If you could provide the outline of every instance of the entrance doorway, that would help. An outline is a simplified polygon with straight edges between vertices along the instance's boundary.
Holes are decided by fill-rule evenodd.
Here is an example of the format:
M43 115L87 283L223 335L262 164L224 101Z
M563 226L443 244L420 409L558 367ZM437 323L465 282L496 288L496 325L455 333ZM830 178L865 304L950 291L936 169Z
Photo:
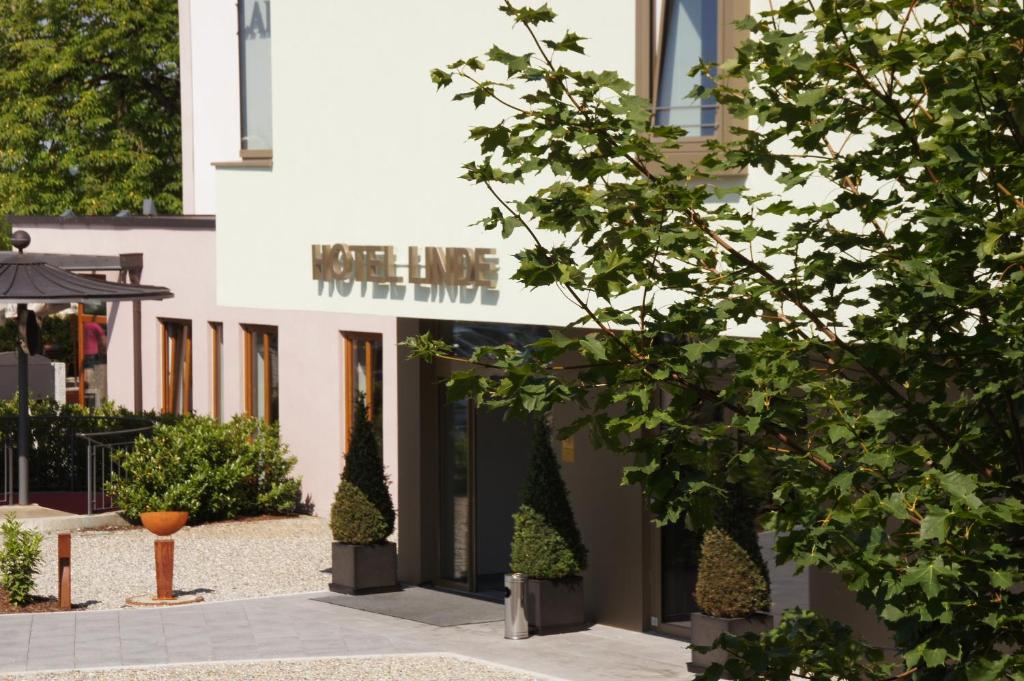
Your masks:
M508 570L513 526L512 515L518 508L532 445L532 432L529 424L498 411L479 409L468 399L446 400L442 391L440 399L440 550L439 581L442 585L472 592L502 594L503 576Z

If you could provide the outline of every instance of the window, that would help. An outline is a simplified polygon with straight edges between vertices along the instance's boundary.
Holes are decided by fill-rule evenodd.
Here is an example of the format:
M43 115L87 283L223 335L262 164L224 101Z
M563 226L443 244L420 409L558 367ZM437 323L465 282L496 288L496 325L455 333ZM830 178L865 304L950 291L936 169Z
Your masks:
M254 326L243 326L244 342L244 400L245 412L269 423L278 420L278 350L277 331L276 327Z
M382 340L380 335L343 333L344 371L344 395L343 406L346 426L345 441L347 450L353 422L355 402L359 394L363 395L366 403L367 413L377 435L378 443L382 442L382 387L383 381L382 358Z
M211 416L218 421L223 419L223 324L215 322L210 322L210 349L211 385Z
M243 158L268 158L272 147L271 49L271 13L270 0L238 0L241 127L241 146Z
M75 375L70 383L75 386L68 394L68 401L77 401L80 405L94 407L100 406L107 398L107 311L105 302L97 304L79 304L76 317L76 352Z
M187 321L173 320L161 320L161 359L162 391L161 409L164 413L185 414L192 411L192 348L191 323Z
M703 148L707 139L728 140L730 135L729 129L745 123L733 117L711 97L695 99L687 97L697 84L710 85L709 79L701 74L690 76L689 71L701 61L720 63L732 57L737 46L746 36L732 24L749 14L749 0L637 0L637 94L651 99L654 121L657 125L674 125L682 128L688 133L680 142L680 149L667 152L670 162L694 162L705 153Z

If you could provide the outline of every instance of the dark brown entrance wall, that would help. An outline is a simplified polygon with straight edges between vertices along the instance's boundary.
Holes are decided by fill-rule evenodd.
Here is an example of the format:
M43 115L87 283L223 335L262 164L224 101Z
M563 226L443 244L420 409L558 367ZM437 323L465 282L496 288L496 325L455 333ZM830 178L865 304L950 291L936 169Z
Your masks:
M635 630L645 629L645 573L650 529L639 488L620 486L625 459L609 452L594 449L586 432L575 435L571 446L555 443L577 521L589 551L589 567L583 578L588 621ZM442 523L442 449L440 384L455 366L443 361L430 365L405 359L407 352L400 348L397 379L399 424L398 523L399 578L406 583L438 583L453 588L467 588L446 580L443 572L451 569ZM473 409L472 413L469 488L474 490L469 501L471 538L458 549L458 563L474 575L470 587L493 596L492 580L497 549L493 539L509 534L504 523L493 522L499 500L510 516L517 506L518 490L494 490L494 471L481 468L494 466L494 456L529 456L528 446L503 447L495 453L495 438L511 441L506 429L515 427L514 421L491 427L500 414L482 414ZM440 337L442 324L426 320L398 319L398 338L429 331ZM556 413L554 427L564 426L573 416L567 409ZM521 486L521 480L507 475L508 485ZM480 429L494 430L490 437Z
M570 446L556 444L555 450L560 458L563 475L569 489L574 512L589 554L589 566L584 576L584 588L588 621L639 631L645 628L644 600L646 559L645 538L649 531L649 522L645 516L642 496L638 487L620 485L623 465L628 463L622 456L594 448L587 433L582 431L574 436ZM573 418L568 410L560 410L555 413L554 425L556 429L567 424Z

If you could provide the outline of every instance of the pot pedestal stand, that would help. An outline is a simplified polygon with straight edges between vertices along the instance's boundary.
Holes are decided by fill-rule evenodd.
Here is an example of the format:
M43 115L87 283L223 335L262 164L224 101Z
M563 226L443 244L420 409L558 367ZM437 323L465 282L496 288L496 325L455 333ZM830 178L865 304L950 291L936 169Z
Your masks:
M126 604L130 606L155 607L190 604L203 601L203 597L195 594L181 595L175 596L173 592L174 540L165 537L184 525L184 520L174 528L175 523L165 526L155 526L145 516L150 514L143 514L143 525L160 537L154 541L154 550L156 581L156 594L130 597L126 600Z

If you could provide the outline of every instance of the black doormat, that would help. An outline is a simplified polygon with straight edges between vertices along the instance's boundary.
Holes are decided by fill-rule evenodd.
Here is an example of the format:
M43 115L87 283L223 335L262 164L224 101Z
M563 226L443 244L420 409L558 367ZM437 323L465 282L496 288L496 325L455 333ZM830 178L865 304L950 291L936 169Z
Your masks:
M401 591L357 596L338 594L317 598L313 600L437 626L444 627L501 621L505 618L503 604L427 588L411 587Z

